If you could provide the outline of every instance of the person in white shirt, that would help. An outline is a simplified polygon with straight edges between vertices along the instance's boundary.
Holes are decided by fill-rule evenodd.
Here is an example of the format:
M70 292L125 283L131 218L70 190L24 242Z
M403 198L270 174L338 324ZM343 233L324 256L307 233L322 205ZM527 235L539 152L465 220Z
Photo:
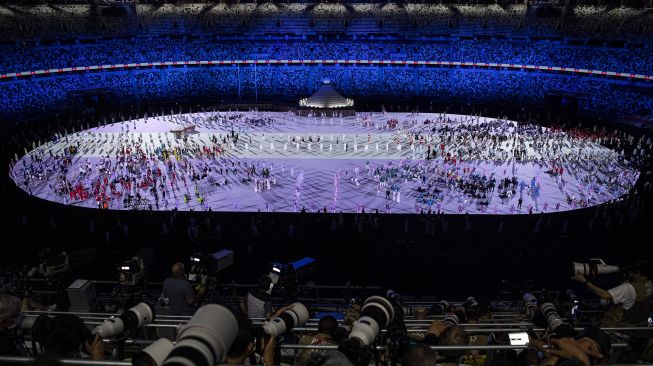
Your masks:
M626 276L627 280L621 284L611 289L605 290L588 281L583 275L577 275L572 278L576 281L582 283L592 292L600 297L603 303L610 306L604 315L602 322L602 326L646 326L648 318L648 311L650 304L650 300L653 293L653 284L650 279L645 275L648 273L648 262L644 260L638 262L622 264L620 267Z

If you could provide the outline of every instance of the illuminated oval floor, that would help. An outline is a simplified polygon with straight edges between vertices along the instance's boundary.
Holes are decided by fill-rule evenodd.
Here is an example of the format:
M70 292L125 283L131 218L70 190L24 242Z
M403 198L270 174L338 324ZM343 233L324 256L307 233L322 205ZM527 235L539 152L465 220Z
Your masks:
M39 198L69 205L125 210L129 209L298 212L302 211L407 213L432 212L482 214L519 214L570 210L604 203L627 193L640 175L619 154L587 138L577 138L565 132L490 118L443 114L365 113L344 117L301 117L288 112L212 112L152 117L117 123L102 123L87 130L56 137L20 158L12 170L12 177L19 187Z

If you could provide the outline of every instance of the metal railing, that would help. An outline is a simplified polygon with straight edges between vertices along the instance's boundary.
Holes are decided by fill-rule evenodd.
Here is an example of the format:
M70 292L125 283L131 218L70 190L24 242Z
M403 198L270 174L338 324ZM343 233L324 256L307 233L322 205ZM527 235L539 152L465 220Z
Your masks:
M524 322L514 322L510 323L500 322L491 322L487 323L465 323L457 324L465 328L466 332L479 333L506 332L516 331L534 327L534 323ZM47 312L39 311L27 311L23 313L29 317L33 317L42 315L72 314L79 317L86 325L93 326L99 325L105 320L117 314L89 313ZM158 315L153 322L144 326L147 328L165 328L176 329L190 320L191 316L180 316ZM434 319L416 320L406 320L405 324L409 333L423 333L427 331L430 324L435 320L439 320L441 316ZM607 332L619 332L638 331L653 332L653 327L605 327L601 329ZM311 319L303 326L292 329L292 332L317 332L317 327L318 319ZM255 325L262 325L265 319L261 318L253 318L251 322ZM544 331L544 328L534 328L535 331ZM584 327L575 327L576 330L582 330Z
M348 65L415 67L459 68L520 71L534 71L547 73L566 74L584 76L596 76L635 81L653 81L653 76L628 72L623 72L603 70L593 70L559 66L510 64L428 60L377 60L355 59L340 60L306 59L285 60L281 59L250 59L248 60L187 60L139 63L123 63L99 65L89 65L78 67L67 67L4 73L0 74L0 81L38 76L49 76L102 70L113 71L122 71L132 69L146 69L166 67L223 67L264 65L291 66L312 66L321 65L325 66Z
M132 362L118 361L98 361L78 359L63 359L59 361L63 365L98 366L130 366ZM31 357L20 357L4 356L0 356L0 364L4 365L7 364L28 364L35 359Z
M518 346L514 345L468 345L464 346L430 346L430 348L436 351L452 350L463 351L475 350L484 351L517 350L522 350L531 348L527 345ZM97 361L81 359L64 359L60 361L63 365L98 366L129 366L132 362L120 361ZM289 344L280 345L280 349L293 350L337 350L338 345L311 345ZM35 359L31 357L0 356L0 364L27 364ZM626 343L613 343L612 347L618 349L627 347ZM376 346L374 350L381 351L388 350L388 346ZM129 344L147 345L146 341L141 342L130 342ZM653 364L636 364L639 366L653 366ZM629 365L619 364L622 366L627 366Z

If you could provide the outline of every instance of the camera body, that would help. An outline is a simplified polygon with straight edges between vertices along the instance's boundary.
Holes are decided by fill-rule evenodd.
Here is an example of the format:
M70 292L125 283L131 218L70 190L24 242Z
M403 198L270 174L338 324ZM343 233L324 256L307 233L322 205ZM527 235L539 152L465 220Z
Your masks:
M279 263L273 263L270 273L267 275L270 277L271 281L269 289L266 292L271 295L274 290L275 293L284 294L290 292L295 292L296 288L298 285L297 281L298 281L294 271L294 268L290 265L286 265Z
M279 262L272 263L272 267L268 275L272 281L268 290L267 289L268 294L272 294L273 292L278 295L286 297L296 297L299 292L299 281L309 275L312 271L316 262L314 258L306 257L288 264L277 263Z
M119 279L118 281L121 285L128 286L136 286L142 283L145 277L145 266L143 260L139 257L133 257L132 259L122 262L117 265L117 270Z
M190 255L190 267L187 276L187 280L192 283L197 284L206 284L209 272L212 266L212 261L210 257L202 253L195 253Z
M187 276L188 281L195 284L205 285L210 278L216 276L218 272L232 265L234 252L230 250L225 249L211 254L199 253L194 253L190 255L190 267Z

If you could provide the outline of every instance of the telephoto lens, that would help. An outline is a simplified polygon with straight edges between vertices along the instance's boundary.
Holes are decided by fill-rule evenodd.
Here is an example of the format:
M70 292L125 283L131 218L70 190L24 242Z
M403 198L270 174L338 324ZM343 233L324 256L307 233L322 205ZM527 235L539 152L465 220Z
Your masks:
M173 346L172 342L165 338L161 338L156 341L132 357L132 366L160 366L170 353L174 346Z
M350 362L346 364L362 365L366 365L370 364L372 354L370 345L374 342L380 330L389 326L395 319L395 310L392 304L388 299L378 296L373 296L366 299L361 309L361 313L359 319L353 324L352 329L347 339L340 342L338 349Z
M549 302L541 304L540 311L546 321L548 325L548 330L553 330L563 324L563 322L554 304Z
M575 337L577 334L573 327L568 324L565 324L561 318L554 304L548 302L542 304L540 308L540 312L545 321L547 325L550 336L556 338Z
M380 329L387 327L394 318L395 314L392 304L385 298L378 296L372 296L365 301L361 309L361 317L353 325L349 338L358 340L361 344L366 346L371 344L379 333Z
M92 333L101 335L102 338L109 338L123 334L125 332L130 331L151 323L154 319L154 311L148 304L143 302L131 308L126 312L120 316L107 319L104 322L93 329Z
M591 274L591 264L586 263L572 262L571 265L571 276L580 275L586 276Z
M265 333L275 337L284 333L298 326L304 325L309 319L309 313L307 308L302 303L294 303L286 310L276 317L264 323L262 327Z
M530 293L525 293L523 296L524 303L527 319L532 321L535 317L537 310L537 303L538 301L536 297Z
M619 266L606 264L602 259L595 258L590 260L589 263L571 262L571 268L572 276L579 275L588 276L592 276L606 274L615 273L619 272L620 268Z
M199 308L193 317L179 332L176 344L162 365L167 366L214 366L220 362L235 340L238 333L238 321L232 312L224 306L213 304L208 304Z

